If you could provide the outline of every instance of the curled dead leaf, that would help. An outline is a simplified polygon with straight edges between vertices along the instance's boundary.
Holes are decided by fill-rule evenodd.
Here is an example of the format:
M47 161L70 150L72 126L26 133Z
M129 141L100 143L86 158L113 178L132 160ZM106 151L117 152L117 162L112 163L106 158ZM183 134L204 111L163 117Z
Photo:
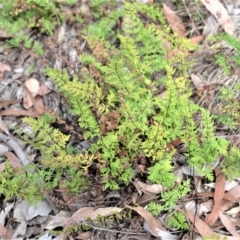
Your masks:
M29 78L31 79L26 80L24 84L24 85L30 92L31 94L32 92L32 96L35 97L37 94L39 90L40 86L40 84L38 80L33 78Z

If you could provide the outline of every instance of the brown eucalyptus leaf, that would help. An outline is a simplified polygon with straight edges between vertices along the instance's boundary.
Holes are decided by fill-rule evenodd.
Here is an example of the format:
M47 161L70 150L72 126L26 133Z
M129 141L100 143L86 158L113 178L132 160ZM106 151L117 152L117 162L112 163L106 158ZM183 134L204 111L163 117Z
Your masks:
M167 5L163 4L163 10L162 8L163 13L167 20L173 32L177 33L179 37L184 37L186 33L186 29L182 21L173 10L168 7Z
M8 109L1 112L2 117L3 116L24 116L35 117L39 117L40 115L35 112L34 112L30 110L26 111L28 110L17 109L19 110L10 109Z
M0 101L0 110L1 108L5 108L5 109L9 107L9 105L11 105L21 102L19 100L11 99L10 100Z
M159 236L158 233L157 229L163 230L163 231L167 232L167 231L163 226L159 220L155 218L152 214L142 207L141 206L133 207L128 206L129 208L134 210L135 211L141 216L145 219L146 223L146 226L148 226L148 230L151 234L155 236Z
M225 177L223 173L221 171L219 167L216 167L215 170L216 182L214 196L214 205L212 211L209 215L207 215L205 219L205 223L211 226L215 223L219 215L219 213L221 209L222 201L224 196L225 190L224 192L225 184Z
M184 213L188 219L193 223L197 230L199 234L203 237L209 237L213 236L213 232L209 226L196 215L192 212L188 211L182 211L183 215Z

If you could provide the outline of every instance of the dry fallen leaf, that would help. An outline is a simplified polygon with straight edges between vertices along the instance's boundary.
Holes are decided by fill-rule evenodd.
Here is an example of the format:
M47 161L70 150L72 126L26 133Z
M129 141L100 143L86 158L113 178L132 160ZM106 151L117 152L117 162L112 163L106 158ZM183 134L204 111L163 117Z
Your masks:
M76 239L83 240L87 240L92 238L93 232L91 231L86 231L88 232L83 232L79 234L79 235L74 238Z
M0 142L0 156L1 156L6 152L10 151L12 149L4 143L2 142Z
M5 39L10 38L10 37L7 32L1 29L0 30L0 39Z
M5 169L5 163L3 162L4 163L0 163L0 172L3 172Z
M186 33L186 30L184 25L182 21L173 10L170 9L167 5L163 4L163 10L162 8L163 13L173 32L177 33L179 37L184 37Z
M3 239L12 239L13 233L11 232L3 226L2 225L1 223L0 226L0 238Z
M203 237L213 237L213 239L228 240L239 240L239 237L233 236L227 236L219 234L214 233L208 225L204 222L197 216L192 212L188 211L182 211L182 213L186 215L189 220L193 223L197 230L199 234Z
M205 23L204 28L202 33L204 37L208 37L212 35L216 35L217 33L218 27L219 29L220 24L213 15L210 15L205 21Z
M134 183L133 183L136 188L141 191L145 193L146 194L157 194L161 193L165 190L167 189L162 186L163 185L157 184L151 184L153 185L143 183L138 180L135 180Z
M34 98L33 105L34 110L37 114L42 115L44 114L45 108L43 100L43 97L38 95L39 96L35 96Z
M156 237L160 236L163 239L175 240L178 239L178 236L173 235L165 229L159 220L155 218L152 214L142 207L140 206L135 207L127 206L128 208L132 209L138 213L139 215L143 217L145 221L144 224L144 228L154 236Z
M206 84L207 86L207 82L202 80L201 78L194 74L191 74L191 79L193 83L198 90L205 86Z
M89 218L94 219L99 215L103 216L104 217L110 216L117 212L119 213L120 212L124 209L123 208L113 207L105 207L107 208L103 208L91 209L87 208L87 211L83 212L83 211L85 208L80 209L72 215L71 219L70 221L75 223L81 221L87 220Z
M24 110L20 109L18 110L8 109L1 112L2 117L3 116L23 116L36 117L36 118L41 116L35 112L34 112L30 110L26 111L28 110Z
M1 62L0 63L0 78L2 78L3 77L5 72L11 71L11 67L8 65Z
M0 215L0 223L3 227L4 226L7 219L6 218L6 217L13 208L15 204L15 202L10 203L5 201L5 203L3 205L3 210L1 210Z
M19 100L11 99L10 100L0 101L0 110L1 108L5 108L5 109L9 107L9 105L11 105L21 102Z
M240 187L239 185L231 189L228 193L230 195L238 199L240 198ZM221 209L223 212L227 210L235 204L236 203L227 200L223 200L222 202Z
M27 224L24 220L17 228L13 236L12 235L12 239L21 240L23 240L26 233L27 228ZM23 237L20 237L21 236Z
M238 199L237 198L233 196L228 193L224 193L224 195L223 199L228 200L234 202L238 202ZM197 196L200 197L214 197L214 192L201 192L203 193L198 193Z
M213 232L209 226L204 222L196 215L192 212L188 211L182 211L183 214L186 215L187 218L193 223L197 230L199 234L203 237L209 237L213 236L214 233Z
M112 215L117 212L120 212L124 209L122 208L115 207L97 208L97 209L93 207L85 207L81 208L77 211L70 217L68 217L61 221L57 221L53 224L51 226L52 229L58 226L62 226L65 227L65 226L85 221L90 218L93 219L95 219L100 215L104 217L106 217Z
M51 90L49 90L45 84L41 84L37 93L37 94L43 96L41 95L45 95L51 92Z
M197 172L196 168L193 166L194 167L187 165L183 165L181 168L181 170L184 174L192 176L197 177L201 176L201 174ZM214 163L210 164L206 164L202 166L202 170L206 169L206 167L210 167L211 169L215 169L216 167L217 165L218 167L219 161L219 157Z
M137 3L144 4L150 4L154 3L154 0L136 0Z
M33 97L35 97L37 94L39 90L40 86L40 84L38 80L33 78L29 78L31 79L26 80L24 84L27 89L31 92Z
M234 180L230 182L229 181L225 181L225 191L229 191L235 187L240 185L239 184L238 181ZM204 186L207 186L211 188L215 188L215 182L211 182L213 183L204 184Z
M64 200L66 204L70 210L72 212L76 212L78 209L77 205L73 204L72 200L73 198L69 191L69 190L64 184L63 180L60 180L59 183L59 192L61 193L62 197Z
M10 152L6 152L2 154L5 155L7 157L11 164L13 168L17 168L23 166L20 160L19 159L14 153Z
M21 162L17 156L11 152L6 152L2 154L5 155L8 159L12 167L15 169L19 167L23 166ZM1 163L0 172L2 172L5 168L5 163Z
M7 127L3 121L1 117L0 118L0 132L6 133L8 136L10 134Z
M240 240L240 237L240 236L236 230L235 226L233 224L227 216L220 211L219 215L221 220L221 221L226 228L229 232L230 233L234 236L235 236L239 237Z
M204 202L200 204L198 202L198 205L195 201L191 200L192 201L188 201L185 205L186 206L184 206L187 211L194 212L199 216L201 216L206 213L208 213L212 210L213 206L213 200L209 200Z
M34 97L38 94L40 86L40 84L38 80L33 78L29 78L31 79L26 80L24 84L24 96L23 105L25 109L28 109L32 107L34 103Z
M28 211L26 216L26 220L28 221L32 219L37 216L48 216L48 214L52 211L52 207L50 205L47 200L42 200L35 205L37 206L29 205Z
M224 6L217 0L201 0L201 1L208 10L209 11L212 13L221 25L227 34L234 35L234 26L233 22Z
M60 211L59 213L52 217L51 218L50 222L48 222L47 227L46 225L45 229L49 229L49 230L53 229L57 227L61 227L63 222L67 220L68 219L70 219L71 215L69 212L65 211Z
M234 207L230 209L231 210L224 212L227 214L233 217L237 217L237 216L240 211L240 206L236 206L238 207Z
M215 223L219 215L219 213L221 209L222 201L224 196L225 178L224 174L221 171L219 167L216 167L215 170L216 182L214 196L214 205L212 211L209 215L207 215L205 219L205 223L211 226Z
M189 39L191 44L199 44L203 39L203 35L198 35L200 36L193 37Z

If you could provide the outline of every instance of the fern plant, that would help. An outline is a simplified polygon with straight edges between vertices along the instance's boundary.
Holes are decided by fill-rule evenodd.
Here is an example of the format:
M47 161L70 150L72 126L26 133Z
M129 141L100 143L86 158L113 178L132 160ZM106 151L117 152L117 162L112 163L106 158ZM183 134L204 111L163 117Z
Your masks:
M37 165L28 165L15 171L7 160L5 163L5 169L0 175L0 193L4 195L6 200L10 199L13 197L17 197L21 199L25 199L31 203L36 203L43 199L47 192L57 187L61 176L61 171L56 172L52 169L42 169Z
M216 121L221 124L228 126L230 129L235 130L239 125L240 118L239 111L239 104L237 98L240 87L239 83L234 88L226 87L221 87L218 99L219 97L220 102L217 107L215 114L213 116Z
M188 180L182 182L182 184L177 186L173 188L168 191L163 192L161 195L161 200L158 202L152 202L148 204L147 209L150 212L155 216L157 216L163 211L169 211L169 212L173 211L173 210L176 205L178 200L186 195L190 190L190 181Z
M189 228L188 223L185 216L184 215L184 214L179 211L177 211L173 213L172 216L169 217L167 223L169 226L174 228L184 230L188 230Z
M63 178L63 185L68 188L70 193L75 194L83 191L88 188L89 182L85 175L89 166L90 166L93 160L94 156L90 155L86 156L80 153L74 154L70 152L66 145L69 138L70 137L63 134L58 130L50 126L56 121L51 115L44 115L37 120L32 118L25 118L24 122L28 124L32 129L31 133L27 133L20 129L15 130L22 138L27 143L31 144L35 149L40 151L41 155L41 160L36 164L20 168L16 171L6 162L5 170L0 175L0 193L4 194L6 199L16 196L35 203L42 199L48 191L51 191L59 185L59 181Z
M197 172L208 179L213 181L212 166L220 155L226 157L229 143L223 139L215 137L213 119L208 111L189 100L191 93L186 73L190 63L186 61L187 52L195 49L188 41L172 34L167 26L161 13L152 6L126 2L123 9L116 10L103 17L105 11L99 13L95 18L100 18L98 23L86 29L85 34L91 53L84 53L80 56L83 67L77 76L71 77L65 69L61 71L47 67L46 72L55 82L59 89L65 96L71 106L70 112L79 116L78 123L84 134L84 138L92 143L89 150L83 154L73 154L72 150L66 147L69 137L50 126L54 120L46 116L36 120L27 117L24 121L32 127L34 133L24 138L41 152L42 159L40 163L44 171L60 172L59 177L43 180L49 184L58 182L62 172L69 176L69 181L64 183L74 192L80 191L81 186L89 183L85 176L93 160L97 160L105 188L118 189L122 186L129 185L134 175L138 172L137 164L143 156L147 163L147 177L150 182L160 184L172 189L162 195L163 209L171 210L178 199L188 192L190 184L186 181L174 189L174 182L176 177L173 173L172 158L177 149L170 144L178 139L184 146L189 165L195 168ZM108 23L112 26L120 17L122 21L122 26L116 36L112 38L114 34L113 28L107 28ZM171 59L166 58L168 51L165 47L166 40L174 48L178 49ZM98 0L91 3L97 6L110 3ZM232 162L232 158L228 158L222 166L226 169L227 163ZM164 96L159 94L159 88L165 89ZM140 19L140 15L145 17L146 21L143 23ZM239 173L236 169L233 176ZM238 151L231 153L236 156ZM161 28L156 24L162 23Z
M117 189L120 184L128 185L133 175L133 161L143 154L149 161L150 167L148 173L148 178L151 182L162 184L169 187L173 186L175 177L172 171L171 159L176 150L167 148L170 142L180 138L186 146L186 154L189 159L189 164L197 168L198 172L212 180L212 168L208 165L214 162L219 154L226 154L228 144L224 139L215 139L213 122L209 113L195 104L189 101L190 92L185 74L187 66L184 61L186 50L175 56L174 62L181 65L177 70L169 65L174 60L166 61L164 48L161 39L166 39L181 49L191 49L192 47L187 41L169 34L169 29L164 26L161 30L153 23L143 24L139 19L136 5L126 2L123 15L124 26L122 34L117 35L120 42L120 47L114 48L101 36L96 33L94 39L98 38L104 49L108 53L104 62L98 61L92 56L88 54L82 54L81 59L86 68L82 75L81 83L76 76L71 80L66 71L62 71L47 68L47 73L56 83L60 91L64 93L72 107L71 111L79 116L79 125L84 131L84 138L94 140L88 154L100 153L98 161L102 164L101 170L102 178L106 188ZM161 98L158 94L158 87L161 83L166 87L165 98ZM194 119L195 114L202 119L202 129L199 129ZM151 6L144 5L144 13L152 13L148 17L154 18ZM163 69L167 73L166 77L154 79L155 74L160 74ZM93 32L85 38L91 43ZM158 14L158 18L162 21L163 17Z

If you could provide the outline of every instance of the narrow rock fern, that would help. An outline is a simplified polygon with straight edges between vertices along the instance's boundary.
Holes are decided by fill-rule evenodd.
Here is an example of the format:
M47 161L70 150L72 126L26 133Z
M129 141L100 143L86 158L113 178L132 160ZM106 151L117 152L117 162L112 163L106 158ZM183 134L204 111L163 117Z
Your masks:
M169 29L165 25L161 28L153 23L143 24L138 17L138 12L132 4L126 3L123 15L124 28L122 32L117 35L120 46L115 48L105 39L96 39L97 35L85 35L90 47L92 43L98 41L105 53L104 59L98 54L84 54L80 57L84 65L80 74L72 79L65 70L61 71L49 68L46 69L47 74L53 79L72 107L71 111L79 116L79 125L84 131L84 137L93 142L87 154L99 155L98 160L101 165L102 180L107 188L118 189L121 184L127 185L139 169L136 169L136 163L140 162L141 157L145 158L148 169L147 174L149 180L153 183L158 183L168 187L172 187L175 179L172 164L172 158L177 150L170 144L178 139L184 144L188 163L196 168L198 172L209 179L213 179L212 170L208 164L214 163L220 154L227 155L228 142L223 139L217 139L214 134L214 126L209 112L195 104L189 100L191 93L185 73L188 65L185 59L187 50L192 50L192 46L186 40L177 38L169 33ZM166 60L167 52L163 44L167 41L181 51L173 56L170 60ZM159 88L167 90L163 94L159 94ZM180 67L172 68L173 64ZM149 11L145 11L148 17Z
M179 38L170 32L159 9L151 5L125 3L124 8L118 8L109 12L108 16L101 16L107 11L102 11L98 4L103 1L95 0L91 3L100 11L95 14L96 22L85 30L85 37L91 54L83 53L80 57L83 65L75 77L70 76L66 70L58 70L47 67L46 72L54 81L67 100L71 108L70 112L78 115L78 123L84 134L84 138L92 143L90 147L85 153L77 153L66 147L70 137L53 128L52 124L55 120L46 115L36 120L27 117L24 121L31 126L33 133L22 139L33 145L41 154L39 165L29 166L34 168L32 176L26 180L25 175L28 170L22 170L23 174L14 176L14 172L8 164L6 170L0 177L0 192L5 194L8 198L14 195L22 197L28 193L43 193L57 186L64 175L69 180L64 183L71 191L76 193L86 188L89 183L86 177L93 160L97 161L101 176L101 180L108 189L117 189L121 186L127 186L134 177L142 176L152 183L160 184L171 189L174 185L176 178L173 172L172 158L176 152L176 146L182 145L184 153L190 166L194 167L198 173L210 180L214 179L211 166L221 155L224 159L222 167L228 177L238 177L240 173L238 165L239 150L235 147L231 148L226 140L215 137L212 117L208 111L194 103L190 99L191 91L186 73L190 63L186 59L188 52L194 50L192 45L185 39ZM189 182L185 181L175 189L162 195L165 210L173 208L178 199L186 194L189 189ZM156 214L163 209L156 205L152 205L152 210ZM113 26L121 20L121 26L116 34ZM21 182L27 188L21 189L16 187L16 182ZM44 183L40 192L38 183ZM145 19L144 24L140 19Z

